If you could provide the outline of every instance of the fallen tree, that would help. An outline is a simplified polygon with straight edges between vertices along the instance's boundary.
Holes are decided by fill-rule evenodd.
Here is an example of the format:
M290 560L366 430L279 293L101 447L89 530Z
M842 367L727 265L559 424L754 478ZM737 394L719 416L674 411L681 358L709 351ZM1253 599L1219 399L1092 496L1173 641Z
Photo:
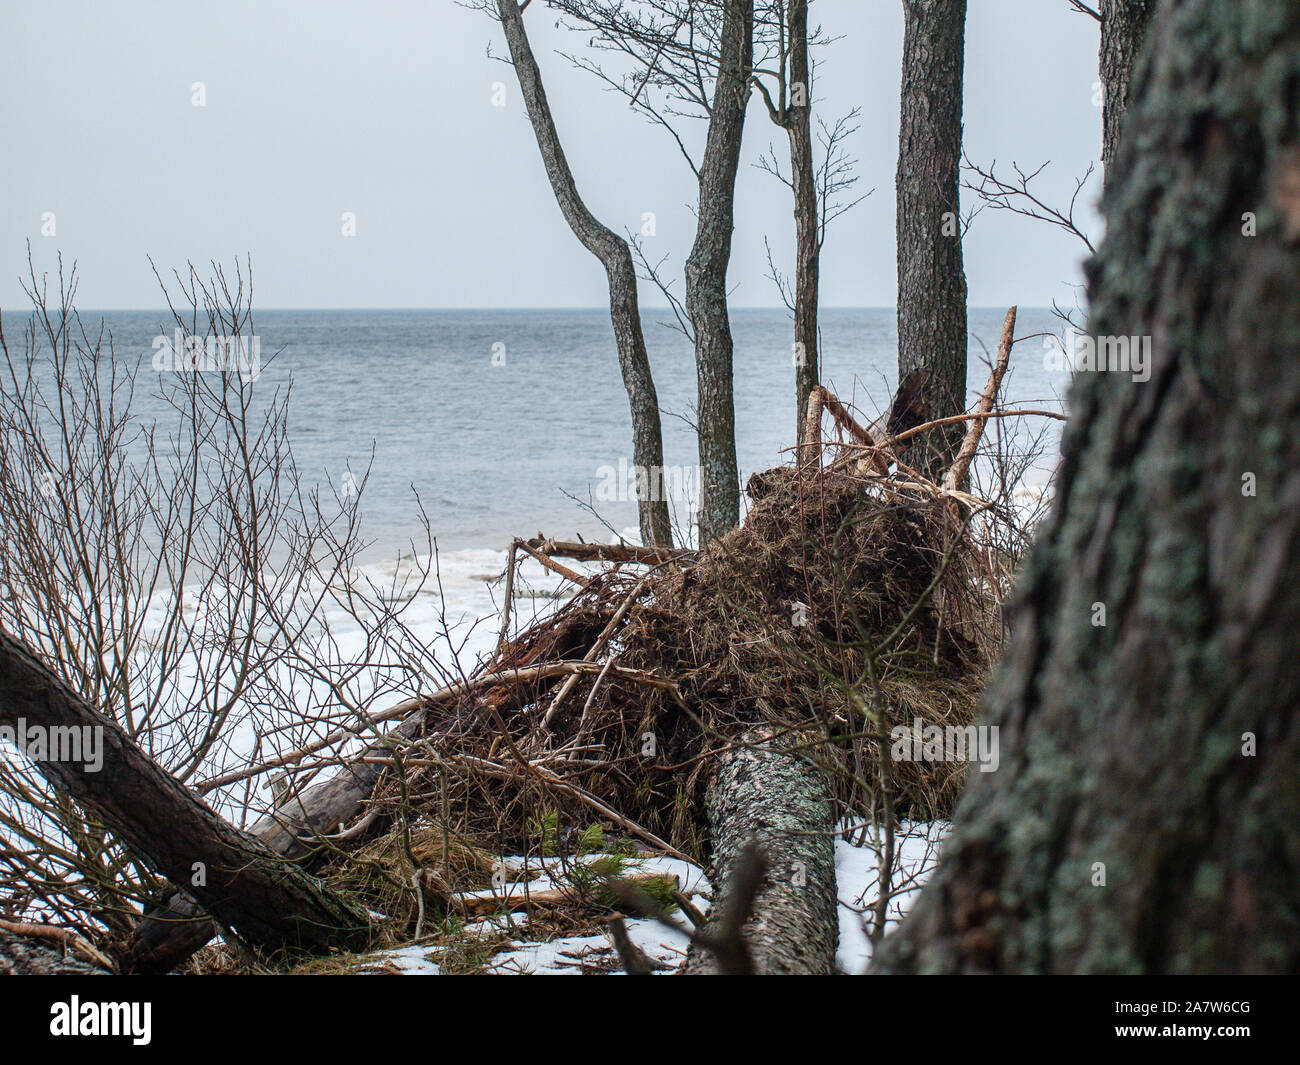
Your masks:
M714 922L743 907L743 952L713 924L698 935L689 971L831 972L837 934L832 837L845 817L948 816L963 779L964 765L918 761L897 764L883 777L887 729L920 715L937 724L967 725L1002 630L986 589L1004 578L989 574L952 507L978 505L968 494L926 481L899 461L909 442L929 427L914 424L917 379L906 383L885 415L866 430L832 394L816 391L798 464L757 475L750 480L751 511L743 526L697 554L516 540L506 584L510 586L516 554L540 561L575 589L565 606L515 634L505 622L497 653L464 682L370 715L367 728L399 722L348 759L337 754L362 731L339 731L287 755L201 783L206 790L272 772L309 775L334 766L334 776L291 794L252 831L280 856L307 861L326 879L385 915L396 939L435 912L454 913L483 881L486 853L528 853L540 824L604 826L657 852L711 862L720 898ZM180 963L216 931L198 920L199 903L178 893L138 928L134 968L166 969ZM990 399L969 416L967 460L988 418L1016 413L993 410ZM764 870L752 886L731 881L756 842ZM830 412L842 439L827 463L820 429L821 411ZM608 566L580 574L552 560L567 555ZM457 839L481 856L458 867L451 854ZM1009 314L995 376L1009 356L1014 312Z
M147 864L174 883L184 883L212 917L249 944L264 951L325 951L340 947L358 947L367 940L371 928L367 913L292 865L284 862L256 838L230 825L148 758L116 723L103 716L21 644L0 631L0 723L24 734L98 736L100 765L64 758L39 758L32 763L52 786L119 836Z

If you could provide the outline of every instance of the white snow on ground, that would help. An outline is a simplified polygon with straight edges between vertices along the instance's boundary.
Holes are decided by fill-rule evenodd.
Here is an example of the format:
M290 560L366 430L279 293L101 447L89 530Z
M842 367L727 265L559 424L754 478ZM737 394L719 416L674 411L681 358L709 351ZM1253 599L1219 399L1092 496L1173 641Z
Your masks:
M874 920L874 912L879 896L879 856L873 844L875 839L869 833L865 845L858 846L842 839L836 839L835 857L839 911L839 939L836 964L843 972L854 974L864 972L871 959L872 947L867 931ZM950 829L949 822L922 823L905 821L895 830L895 854L886 921L886 934L902 920L937 862L939 845Z
M357 970L360 973L382 971L403 975L440 975L440 968L436 960L436 952L430 951L429 947L413 946L392 950L375 956L373 963Z
M524 873L528 880L507 884L502 890L507 898L521 897L527 888L534 890L551 887L563 882L565 865L587 864L598 859L603 855L591 855L576 859L571 857L566 859L510 856L501 859L501 864L505 869ZM676 876L682 893L688 896L699 895L708 896L711 892L709 881L698 867L687 861L659 855L644 855L628 858L629 869L638 873ZM468 893L480 896L493 896L493 891Z
M525 943L497 954L486 972L498 975L528 974L543 975L582 974L584 965L609 968L612 974L621 974L616 953L609 936L602 934L582 937L568 937L545 943ZM625 922L630 941L650 960L656 972L675 972L685 960L690 938L686 933L672 930L656 920L628 918Z
M865 972L873 952L868 933L879 896L879 858L870 828L855 834L852 842L837 837L835 855L839 917L838 969L851 975ZM622 972L611 938L604 934L566 937L546 942L513 942L501 947L484 971L493 974L577 975L587 971ZM885 934L899 923L937 862L939 846L951 826L946 822L902 822L895 834L895 854ZM690 936L651 919L625 919L628 936L661 973L678 972L685 960ZM504 903L523 904L529 890L539 890L563 882L561 859L506 857L501 864L528 877L508 884L496 894ZM653 856L635 860L636 871L676 874L682 889L706 913L712 888L701 869L682 860ZM414 975L436 975L439 971L436 948L412 947L376 954L372 967ZM466 926L467 933L487 933L503 926L504 917L494 917ZM527 920L522 913L510 917L514 929L521 929ZM684 930L686 919L676 915ZM594 854L579 861L595 860ZM474 894L494 895L489 891Z

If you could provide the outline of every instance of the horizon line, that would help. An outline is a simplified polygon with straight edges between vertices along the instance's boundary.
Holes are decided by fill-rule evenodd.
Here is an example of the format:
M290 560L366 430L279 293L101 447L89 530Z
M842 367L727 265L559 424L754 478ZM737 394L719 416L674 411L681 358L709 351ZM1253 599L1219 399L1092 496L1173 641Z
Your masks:
M262 306L253 308L254 313L277 312L559 312L588 311L608 312L609 308L603 305L576 306L519 306ZM171 313L167 306L157 307L87 307L78 311L83 314L102 313ZM897 311L897 305L831 305L819 307L819 311ZM785 306L744 305L730 307L728 311L781 311L787 314L793 313ZM973 310L1005 312L1012 304L967 304L968 312ZM640 307L642 312L671 312L672 308L667 305L652 305ZM1052 306L1020 304L1019 309L1025 311L1052 311ZM9 313L21 313L11 308Z

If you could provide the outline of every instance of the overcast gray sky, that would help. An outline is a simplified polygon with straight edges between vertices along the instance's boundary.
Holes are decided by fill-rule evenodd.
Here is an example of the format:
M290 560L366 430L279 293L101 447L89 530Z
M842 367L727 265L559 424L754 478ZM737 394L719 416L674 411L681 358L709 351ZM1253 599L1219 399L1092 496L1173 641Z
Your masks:
M551 197L511 70L485 53L505 51L496 23L449 0L369 4L314 0L114 3L0 0L0 93L7 102L0 120L0 307L17 310L28 237L39 267L51 267L57 250L80 261L84 308L150 308L160 303L146 254L163 267L252 254L259 307L597 307L604 299L603 272L570 234ZM1062 201L1100 149L1100 109L1094 104L1098 28L1063 0L969 0L965 103L966 146L973 159L1052 163L1043 179L1043 192ZM860 160L861 191L876 191L832 229L821 267L824 305L884 306L894 304L894 181L902 25L900 0L814 0L812 19L842 39L821 52L815 94L823 118L861 107L861 128L849 147ZM526 16L570 162L593 212L615 229L640 226L644 211L657 215L653 252L672 255L674 277L692 241L693 177L667 136L554 53L559 46L580 50L584 39L561 31L539 1ZM1083 246L1074 238L1004 213L984 212L967 235L965 257L972 305L1035 305L1069 297ZM736 306L777 306L780 297L765 276L764 234L788 262L792 223L787 191L749 165L742 171L731 276ZM755 99L745 134L747 163L752 163L778 133ZM1098 174L1085 192L1087 225L1100 230L1090 206L1101 186ZM506 82L506 107L492 106L492 83ZM356 237L342 236L342 212L355 213ZM207 106L192 106L194 82L203 82ZM55 236L41 236L44 213L54 212Z

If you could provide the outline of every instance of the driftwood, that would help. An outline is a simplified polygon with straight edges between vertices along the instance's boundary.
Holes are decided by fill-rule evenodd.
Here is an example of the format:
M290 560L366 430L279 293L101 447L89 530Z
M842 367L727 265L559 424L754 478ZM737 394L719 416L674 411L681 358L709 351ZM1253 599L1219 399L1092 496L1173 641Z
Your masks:
M556 539L539 537L521 542L537 553L550 558L561 557L583 562L601 562L658 565L673 561L684 561L697 557L693 550L621 544L616 545L554 540Z
M952 464L942 479L942 487L948 491L955 491L962 485L976 453L986 422L986 417L992 410L1009 362L1018 308L1012 306L1005 317L996 360L988 381L976 407L976 413Z
M574 888L562 886L535 888L526 883L509 883L500 889L460 893L451 897L449 908L468 916L485 916L506 911L517 911L532 906L556 906L571 903L575 896ZM631 873L618 877L621 883L641 888L654 887L657 893L671 895L679 890L679 881L675 875L662 873Z
M36 760L36 768L56 790L96 816L152 868L173 882L190 884L194 896L224 927L233 928L248 943L267 950L298 949L326 951L336 946L361 946L369 936L369 915L339 897L304 872L283 863L262 841L226 822L144 754L117 724L97 711L19 642L0 632L0 724L50 730L97 730L102 764L96 772L74 760Z

